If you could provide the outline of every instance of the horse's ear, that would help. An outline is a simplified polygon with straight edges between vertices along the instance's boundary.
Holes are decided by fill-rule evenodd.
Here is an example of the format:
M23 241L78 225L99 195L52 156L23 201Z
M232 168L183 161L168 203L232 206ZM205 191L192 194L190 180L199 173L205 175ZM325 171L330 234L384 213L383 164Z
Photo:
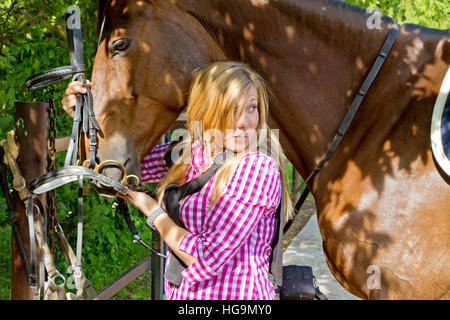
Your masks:
M103 19L105 6L106 6L109 0L98 0L97 3L97 11L98 15L97 26L97 35L99 35L101 26Z

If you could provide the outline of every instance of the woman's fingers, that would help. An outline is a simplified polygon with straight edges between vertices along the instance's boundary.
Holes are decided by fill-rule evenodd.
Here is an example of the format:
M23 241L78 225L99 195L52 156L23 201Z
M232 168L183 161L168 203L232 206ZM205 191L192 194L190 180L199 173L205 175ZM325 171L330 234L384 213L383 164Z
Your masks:
M74 110L76 105L76 94L84 94L86 93L86 89L80 81L74 81L70 82L63 96L62 101L63 109L73 118L74 114ZM87 84L90 88L92 87L92 83L88 80L86 80Z
M83 85L80 81L74 81L70 82L65 92L65 95L70 95L80 93L86 93L86 90Z
M147 212L151 212L154 207L158 205L158 203L152 198L148 195L143 192L136 191L129 189L127 193L128 194L120 194L119 192L118 197L119 197L125 200L132 205L144 213Z

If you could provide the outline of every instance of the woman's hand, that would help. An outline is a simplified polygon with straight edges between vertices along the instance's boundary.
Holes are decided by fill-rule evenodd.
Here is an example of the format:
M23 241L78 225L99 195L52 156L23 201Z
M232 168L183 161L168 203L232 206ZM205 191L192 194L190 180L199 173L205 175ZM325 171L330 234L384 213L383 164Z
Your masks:
M160 205L155 200L145 193L131 190L129 190L127 194L123 194L119 192L118 196L131 204L142 212L147 216Z
M78 81L74 81L70 82L63 96L62 101L61 101L64 109L69 115L69 116L73 118L74 116L74 111L76 104L76 94L86 94L86 90L83 85L82 82ZM90 89L91 87L92 89L92 84L89 80L85 80Z
M191 266L196 260L196 258L178 248L184 238L189 232L185 229L180 227L171 219L167 213L162 213L153 222L153 224L169 247L187 266ZM130 203L137 208L147 216L148 216L160 205L152 198L143 192L129 190L127 194L121 194L120 192L118 196Z

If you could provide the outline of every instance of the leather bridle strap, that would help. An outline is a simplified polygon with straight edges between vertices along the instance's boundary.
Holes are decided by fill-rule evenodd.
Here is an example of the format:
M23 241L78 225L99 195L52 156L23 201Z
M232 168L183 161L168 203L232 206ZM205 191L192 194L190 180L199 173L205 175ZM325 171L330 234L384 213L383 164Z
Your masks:
M86 81L84 73L77 73L72 76L72 81L81 81L86 91L86 95L77 94L74 123L65 160L65 166L71 165L75 165L79 157L79 148L81 133L80 123L82 123L82 131L89 136L89 168L95 167L95 156L97 144L97 131L101 129L97 122L93 110L93 99L91 91ZM66 12L66 29L70 58L72 66L79 66L84 65L84 56L79 8L75 6L70 6ZM84 286L84 282L82 276L82 263L81 259L82 253L83 225L83 216L84 212L83 203L83 178L81 175L78 179L78 190L77 211L78 215L77 226L77 233L76 256L74 275L77 292L77 297L81 297Z
M78 157L78 150L80 134L80 124L82 123L83 132L88 134L89 142L89 168L95 167L95 156L97 144L97 131L100 131L100 127L95 118L93 107L93 98L92 93L86 81L85 74L81 72L73 75L73 81L81 81L86 91L86 95L77 94L74 122L68 149L65 160L65 166L70 165L75 165ZM84 56L81 26L81 21L78 7L70 6L66 12L66 20L73 19L71 23L67 23L66 28L68 42L69 52L71 63L74 68L84 65Z
M121 198L117 198L118 205L119 211L123 216L129 228L133 235L133 242L135 243L139 243L143 246L148 250L163 258L167 258L167 256L162 254L149 246L141 239L141 233L137 230L136 229L134 224L131 218L128 205L126 201Z
M24 264L29 281L30 287L32 284L32 274L30 265L19 230L19 226L16 219L15 214L15 202L9 190L9 187L7 179L7 171L6 166L3 160L5 155L4 148L0 145L0 182L1 188L5 197L9 215L10 221L12 227L12 231L14 235L18 249Z
M163 201L166 207L167 213L178 226L185 228L185 227L179 217L180 201L187 196L199 192L205 185L216 173L220 168L226 159L234 155L230 150L216 156L213 163L204 173L192 180L180 186L176 183L169 183L165 190L164 189Z
M78 158L78 150L80 141L81 127L83 132L88 135L89 141L89 168L95 167L95 160L97 145L97 133L101 130L99 125L95 118L93 107L93 98L92 93L88 85L84 74L86 70L84 62L84 56L79 8L75 6L70 6L66 12L66 29L71 65L56 68L39 73L28 78L25 82L26 86L31 89L36 89L60 82L67 79L71 76L73 81L80 81L86 90L86 94L77 94L74 121L65 160L64 166L75 165Z
M371 69L357 93L340 126L330 146L322 158L306 179L292 194L297 194L307 182L315 176L315 175L329 159L341 142L362 102L366 95L373 81L377 75L396 39L399 29L399 24L394 23L384 44ZM302 194L295 208L297 213L303 203L299 201L303 201L307 198ZM305 188L304 192L309 193L309 189Z
M48 86L62 81L67 79L75 74L82 73L86 72L85 65L81 65L75 66L69 65L65 66L59 67L39 73L28 78L25 82L27 88L32 89L36 89Z
M33 299L36 300L39 298L39 294L37 281L36 268L36 240L34 226L34 220L33 199L33 195L30 193L27 198L26 205L26 214L28 221L29 229L30 251L30 272L31 270L30 277L30 286L34 295Z

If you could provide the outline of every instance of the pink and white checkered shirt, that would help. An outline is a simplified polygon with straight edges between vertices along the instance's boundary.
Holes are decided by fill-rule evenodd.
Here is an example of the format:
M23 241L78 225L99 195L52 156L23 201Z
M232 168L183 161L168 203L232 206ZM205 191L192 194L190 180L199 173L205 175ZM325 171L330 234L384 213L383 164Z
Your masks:
M183 199L180 206L180 218L190 233L183 238L179 248L196 258L196 262L182 272L183 280L179 287L165 280L165 293L167 299L246 299L274 299L274 288L268 276L271 245L276 226L276 210L281 198L280 173L273 159L259 151L249 153L241 160L231 181L226 187L217 203L209 209L209 201L211 189L215 176L198 192ZM168 170L163 157L169 143L156 146L141 162L142 178L144 182L155 182L161 180ZM203 146L200 141L194 141L192 148L192 162L186 174L186 181L190 181L200 173L200 168L204 168Z

